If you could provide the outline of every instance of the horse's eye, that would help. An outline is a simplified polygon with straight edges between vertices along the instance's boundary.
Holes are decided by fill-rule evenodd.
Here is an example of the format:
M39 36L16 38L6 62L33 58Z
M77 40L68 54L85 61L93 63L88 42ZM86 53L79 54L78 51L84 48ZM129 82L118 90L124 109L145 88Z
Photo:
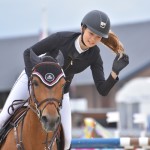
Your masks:
M35 80L32 82L33 86L37 87L38 86L38 82Z
M64 94L65 83L62 87L62 91Z
M62 89L64 89L65 85L66 84L62 85Z

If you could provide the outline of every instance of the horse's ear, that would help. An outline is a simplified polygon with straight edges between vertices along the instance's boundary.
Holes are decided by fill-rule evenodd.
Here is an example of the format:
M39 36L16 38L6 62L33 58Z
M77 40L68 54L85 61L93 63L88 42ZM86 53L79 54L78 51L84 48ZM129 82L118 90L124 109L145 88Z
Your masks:
M39 63L43 62L42 61L41 58L36 55L33 51L34 50L30 49L30 61L33 67Z

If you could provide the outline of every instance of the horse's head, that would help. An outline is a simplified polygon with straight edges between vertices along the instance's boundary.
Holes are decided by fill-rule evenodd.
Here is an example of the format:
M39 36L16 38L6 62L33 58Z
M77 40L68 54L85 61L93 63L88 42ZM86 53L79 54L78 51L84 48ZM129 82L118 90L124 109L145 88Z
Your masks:
M43 129L47 132L53 131L57 129L57 128L60 123L60 119L59 108L61 106L63 95L63 90L65 83L64 74L61 68L57 63L53 62L42 62L35 66L32 72L30 83L31 85L31 103L32 107L34 107L39 118L42 124Z

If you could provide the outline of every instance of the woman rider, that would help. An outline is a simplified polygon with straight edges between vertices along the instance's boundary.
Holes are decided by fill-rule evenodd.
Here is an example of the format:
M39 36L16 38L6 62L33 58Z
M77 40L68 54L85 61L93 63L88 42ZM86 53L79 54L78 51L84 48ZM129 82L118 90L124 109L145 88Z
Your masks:
M65 150L69 149L71 141L71 112L69 100L69 88L72 80L75 74L80 73L88 67L90 67L95 85L99 93L104 96L108 94L111 89L116 83L119 79L118 76L120 71L127 66L129 62L129 58L123 51L123 47L117 36L110 30L110 20L108 16L104 12L97 10L93 10L86 14L83 19L81 23L81 32L58 32L53 34L41 41L32 46L24 51L25 71L22 72L12 89L7 99L2 111L0 115L0 123L1 129L6 120L10 117L7 111L8 107L14 100L21 99L25 100L29 97L28 88L28 78L30 77L32 68L36 63L31 59L33 53L38 56L45 54L46 56L50 56L56 59L61 66L65 74L66 78L66 84L64 88L64 92L63 101L61 112L62 119L61 121L64 129L65 137ZM113 50L116 54L109 77L106 80L104 77L103 62L101 56L99 47L96 45L101 42Z

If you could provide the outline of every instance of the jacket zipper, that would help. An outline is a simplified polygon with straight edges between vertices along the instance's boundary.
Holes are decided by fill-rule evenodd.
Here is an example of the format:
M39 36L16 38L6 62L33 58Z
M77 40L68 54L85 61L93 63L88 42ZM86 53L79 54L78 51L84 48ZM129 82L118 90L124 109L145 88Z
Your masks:
M65 72L72 64L73 66L73 61L72 59L68 65L64 70Z

